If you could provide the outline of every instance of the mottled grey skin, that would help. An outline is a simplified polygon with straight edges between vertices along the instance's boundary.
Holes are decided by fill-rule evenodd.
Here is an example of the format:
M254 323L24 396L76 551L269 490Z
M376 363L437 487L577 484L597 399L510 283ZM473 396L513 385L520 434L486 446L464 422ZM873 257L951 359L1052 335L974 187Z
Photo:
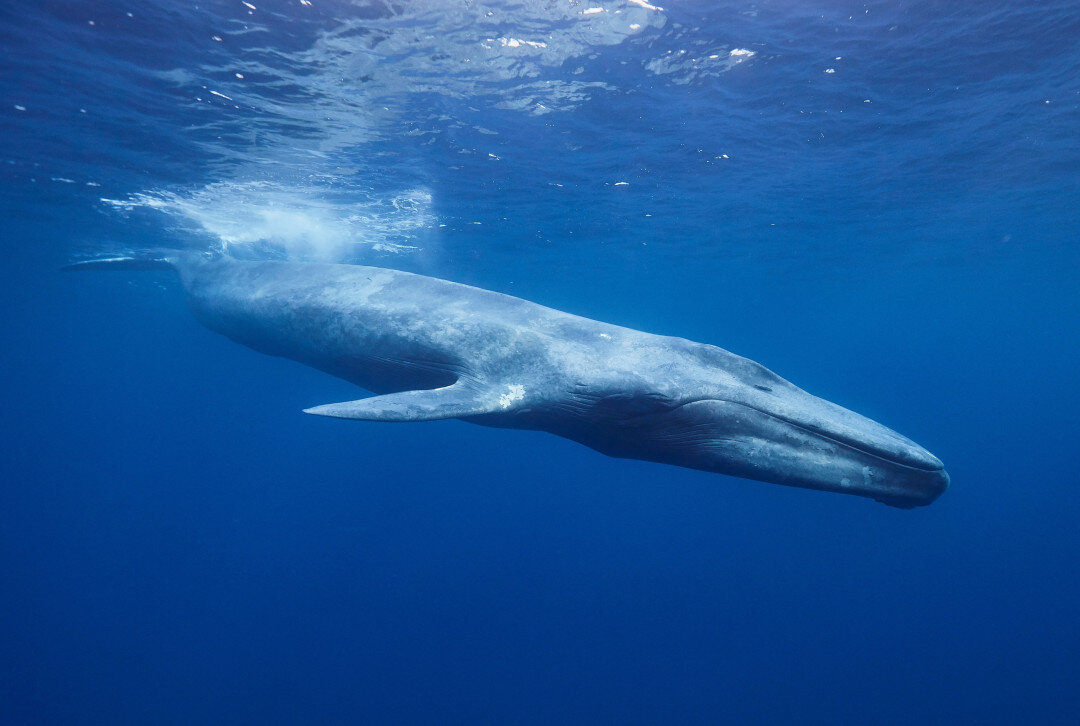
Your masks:
M307 409L308 413L361 420L412 421L457 418L482 425L543 430L565 437L612 456L654 461L781 484L860 495L905 508L928 504L945 490L949 481L940 461L915 443L866 418L807 393L754 362L713 346L593 321L502 294L429 277L381 268L330 264L243 261L184 253L83 262L72 267L174 268L180 276L194 314L207 327L260 352L293 359L349 381L380 395Z

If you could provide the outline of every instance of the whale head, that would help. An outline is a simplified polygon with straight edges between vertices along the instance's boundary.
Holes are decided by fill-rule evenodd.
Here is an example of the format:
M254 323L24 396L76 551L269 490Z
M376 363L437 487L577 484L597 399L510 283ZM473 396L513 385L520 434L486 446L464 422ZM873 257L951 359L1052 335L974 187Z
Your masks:
M759 364L712 346L692 344L696 372L665 391L638 390L620 406L626 414L609 418L608 434L589 444L614 456L649 460L779 484L862 496L905 509L930 504L947 489L949 479L940 460L922 447L877 422L804 391Z

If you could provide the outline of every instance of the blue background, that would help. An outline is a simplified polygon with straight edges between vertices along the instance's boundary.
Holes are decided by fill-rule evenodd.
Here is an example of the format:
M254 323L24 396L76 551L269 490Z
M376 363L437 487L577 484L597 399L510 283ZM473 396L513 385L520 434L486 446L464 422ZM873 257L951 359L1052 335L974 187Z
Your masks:
M0 269L0 719L5 723L655 723L957 724L1076 723L1080 702L1077 368L1080 336L1080 13L1071 2L666 3L662 12L625 4L526 3L378 5L285 1L252 3L7 3L0 12L0 169L3 259ZM808 390L885 423L928 447L946 463L953 486L931 507L905 512L862 500L605 457L547 434L484 429L455 421L405 425L348 423L300 415L302 407L357 397L357 389L291 362L257 355L197 326L167 274L61 274L70 259L157 245L222 249L247 257L316 258L399 267L495 289L596 319L716 344L759 361Z

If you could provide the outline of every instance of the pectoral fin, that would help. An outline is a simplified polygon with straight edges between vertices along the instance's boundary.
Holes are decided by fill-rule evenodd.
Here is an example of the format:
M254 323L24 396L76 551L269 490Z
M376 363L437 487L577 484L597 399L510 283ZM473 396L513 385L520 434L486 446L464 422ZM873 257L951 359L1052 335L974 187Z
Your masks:
M508 392L459 383L436 389L406 391L339 403L323 405L305 409L305 413L330 417L361 420L398 422L438 420L509 411L513 405L523 399L523 386L510 386Z

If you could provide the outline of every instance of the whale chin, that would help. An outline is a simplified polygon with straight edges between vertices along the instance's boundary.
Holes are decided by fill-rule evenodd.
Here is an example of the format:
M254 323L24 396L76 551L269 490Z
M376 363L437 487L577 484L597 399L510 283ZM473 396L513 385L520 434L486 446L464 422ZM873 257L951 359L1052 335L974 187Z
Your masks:
M902 509L911 509L929 504L936 500L949 487L950 477L943 469L936 472L927 472L921 486L915 488L921 493L916 496L897 496L875 497L875 500L886 505Z

